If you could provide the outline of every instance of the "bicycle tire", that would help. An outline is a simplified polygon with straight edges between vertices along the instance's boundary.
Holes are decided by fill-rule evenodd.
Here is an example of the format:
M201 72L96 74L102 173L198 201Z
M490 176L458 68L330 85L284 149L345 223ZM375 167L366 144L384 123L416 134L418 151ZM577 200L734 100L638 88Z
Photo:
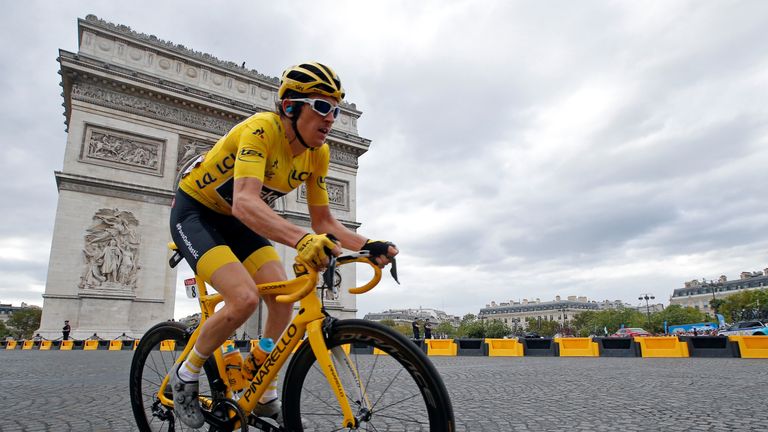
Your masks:
M138 344L131 364L129 389L132 408L137 426L141 432L156 432L172 430L171 422L178 431L206 430L209 426L205 425L199 429L190 428L174 417L173 410L158 404L163 413L153 414L152 406L158 401L156 394L164 377L171 369L187 343L189 335L186 326L176 322L165 322L156 325L147 331ZM213 397L213 393L221 387L222 383L219 377L214 357L210 357L206 362L200 378L200 395ZM170 351L160 350L160 343L165 340L173 340L177 343L175 349Z
M413 431L417 430L440 431L455 431L455 423L451 402L443 381L426 354L411 341L388 327L369 321L352 319L334 321L326 338L328 349L346 344L351 347L349 357L359 374L359 381L353 378L345 381L340 369L338 374L342 381L353 411L361 421L357 428L364 430ZM327 380L317 364L315 356L309 344L305 343L297 350L286 371L283 386L283 417L286 429L292 431L313 430L317 431L340 430L343 417ZM364 387L371 407L370 416L366 418L361 409L364 404L357 402L355 395L360 387ZM383 351L388 355L373 354L373 348ZM373 374L377 369L384 375L374 378ZM338 370L340 365L334 360Z

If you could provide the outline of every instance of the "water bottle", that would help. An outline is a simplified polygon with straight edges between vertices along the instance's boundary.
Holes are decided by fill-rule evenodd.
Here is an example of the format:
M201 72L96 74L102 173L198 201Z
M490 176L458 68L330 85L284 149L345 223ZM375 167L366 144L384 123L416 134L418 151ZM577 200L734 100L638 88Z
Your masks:
M223 359L224 363L229 387L234 391L238 391L243 389L245 385L242 375L242 357L239 351L231 340L227 340L222 346Z
M262 338L256 346L251 351L243 363L242 372L242 376L245 381L248 382L252 380L256 374L256 372L266 359L274 348L274 341L270 338Z

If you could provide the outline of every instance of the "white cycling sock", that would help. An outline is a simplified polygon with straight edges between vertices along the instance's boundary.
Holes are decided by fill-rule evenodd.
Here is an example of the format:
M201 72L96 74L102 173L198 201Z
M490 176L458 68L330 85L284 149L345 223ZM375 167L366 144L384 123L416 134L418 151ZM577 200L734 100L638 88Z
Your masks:
M199 375L203 365L209 356L202 356L194 346L193 349L178 371L178 375L181 380L187 382L199 381Z
M270 402L278 398L277 387L277 377L272 380L264 394L263 394L259 400L259 403L265 404Z

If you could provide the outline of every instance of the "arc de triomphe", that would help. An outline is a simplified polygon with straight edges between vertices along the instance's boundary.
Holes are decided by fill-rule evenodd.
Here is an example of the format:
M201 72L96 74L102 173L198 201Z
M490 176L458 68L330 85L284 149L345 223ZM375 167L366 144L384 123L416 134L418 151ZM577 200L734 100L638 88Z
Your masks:
M193 50L91 16L78 20L79 48L77 53L59 50L67 134L63 169L55 173L59 196L45 292L40 336L53 339L60 337L64 319L69 319L73 338L87 338L95 333L104 339L123 335L138 337L154 323L173 318L177 273L168 266L169 217L170 205L182 166L212 146L229 128L255 112L273 110L279 80ZM360 226L355 220L357 158L368 150L371 141L359 136L356 123L361 114L354 104L346 104L329 137L331 163L327 184L333 214L349 228ZM275 210L295 224L309 226L303 187L281 199ZM326 299L326 306L334 315L349 317L356 313L354 296L341 294L340 298ZM287 268L293 262L294 250L276 245ZM350 266L342 270L341 279L354 283L356 270Z

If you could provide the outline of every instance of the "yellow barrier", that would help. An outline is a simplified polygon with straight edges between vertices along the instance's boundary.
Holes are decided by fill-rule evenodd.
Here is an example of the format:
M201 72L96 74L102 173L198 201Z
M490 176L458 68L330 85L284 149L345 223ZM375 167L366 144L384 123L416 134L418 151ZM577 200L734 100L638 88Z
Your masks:
M63 340L61 343L60 350L72 350L74 345L74 341L72 340Z
M41 341L40 348L38 349L43 350L51 350L52 346L52 341Z
M83 350L86 351L93 350L97 350L99 345L99 341L97 340L86 340L85 342L84 340Z
M373 355L388 355L387 353L379 349L374 347L373 351Z
M688 343L679 341L677 337L661 337L635 337L634 340L639 343L641 351L641 356L645 358L653 358L668 357L685 358L689 357Z
M17 341L13 340L9 341L8 341L6 346L6 350L12 350L16 349L17 343Z
M176 341L174 340L163 340L165 341L161 341L160 347L160 351L172 351L175 349Z
M109 351L122 350L123 345L123 341L121 340L111 340L108 349Z
M488 356L507 356L520 357L524 355L524 346L516 339L484 339L488 346Z
M741 358L768 358L768 336L763 336L759 335L755 336L749 336L745 335L743 336L729 336L730 341L738 343Z
M599 345L590 338L555 338L555 342L559 344L560 357L599 357Z
M141 340L138 339L134 340L133 346L133 350L137 350L136 349L140 341Z
M457 346L453 339L426 339L425 342L427 345L427 354L431 356L456 356L458 351Z
M23 342L22 349L23 350L29 350L33 349L34 345L34 341L32 340L26 340Z

